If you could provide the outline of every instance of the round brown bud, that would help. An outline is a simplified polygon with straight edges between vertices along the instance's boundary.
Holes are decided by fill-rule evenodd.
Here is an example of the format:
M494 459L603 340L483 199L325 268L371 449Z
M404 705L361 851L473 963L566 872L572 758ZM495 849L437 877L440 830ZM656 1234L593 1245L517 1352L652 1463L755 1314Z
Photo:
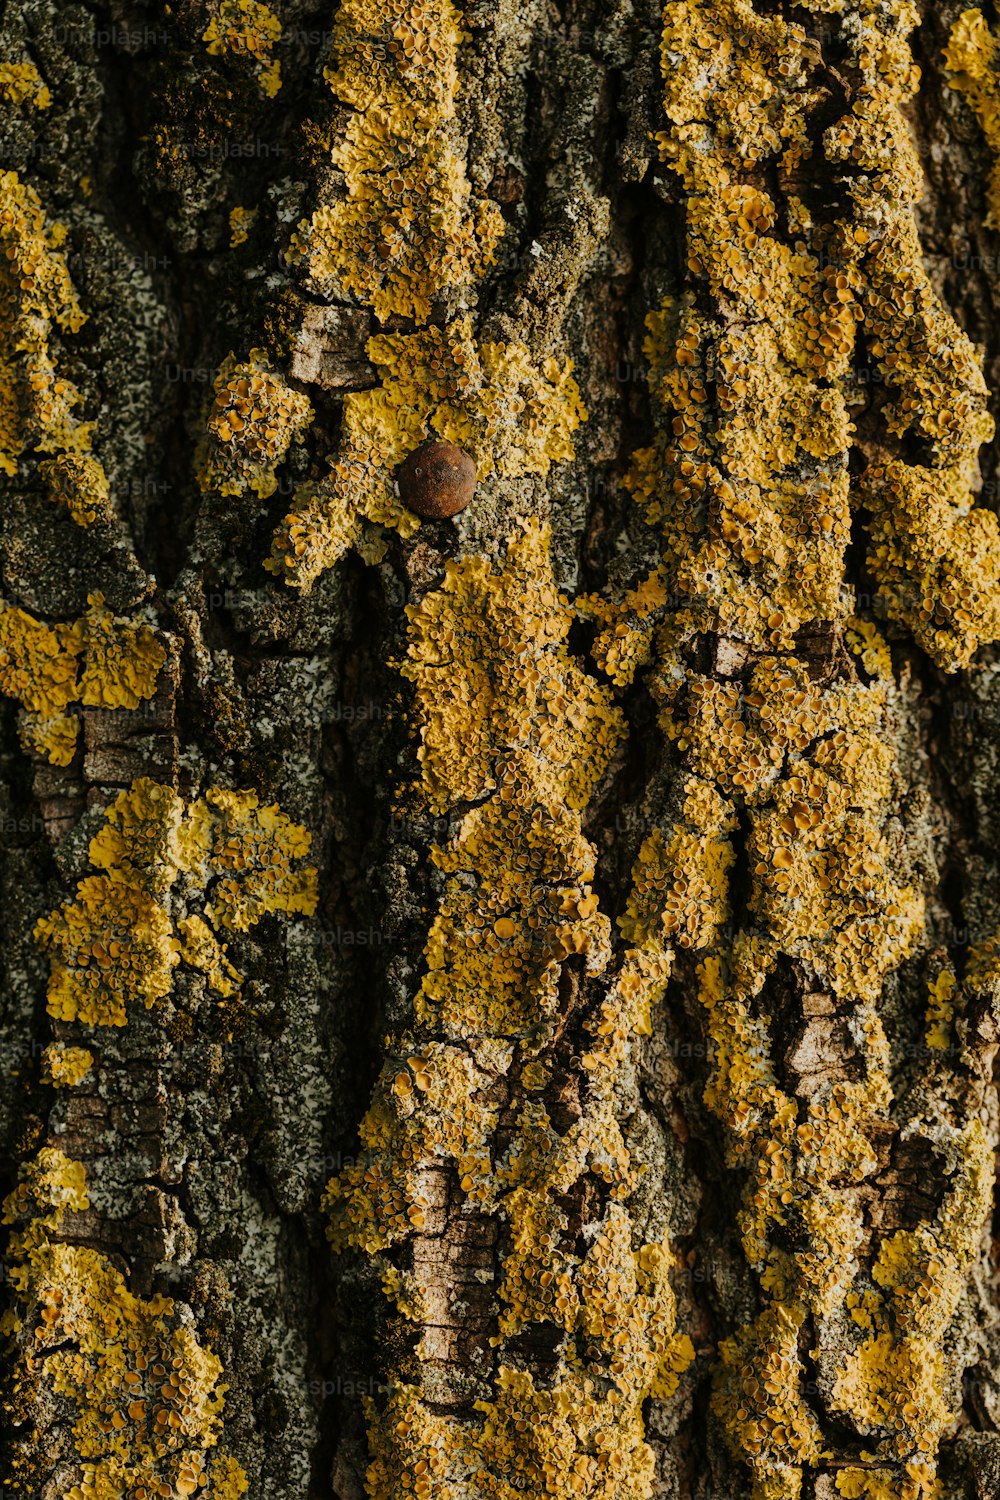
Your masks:
M398 480L400 495L405 505L418 515L428 519L442 519L452 517L465 509L473 498L476 485L476 465L468 454L452 443L439 440L428 440L410 453L399 467Z

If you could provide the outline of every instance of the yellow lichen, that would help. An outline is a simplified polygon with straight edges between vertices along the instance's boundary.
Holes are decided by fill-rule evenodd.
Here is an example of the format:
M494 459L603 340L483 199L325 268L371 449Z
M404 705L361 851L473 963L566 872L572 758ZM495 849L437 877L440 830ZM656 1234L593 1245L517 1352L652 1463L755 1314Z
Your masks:
M843 1362L833 1392L833 1410L849 1414L865 1435L878 1437L877 1460L918 1460L932 1479L938 1442L953 1418L943 1340L965 1288L967 1274L991 1206L994 1177L991 1150L981 1122L977 1118L962 1129L914 1120L908 1129L931 1140L945 1159L951 1184L935 1220L921 1222L916 1229L898 1231L883 1241L871 1274L881 1293L870 1299L866 1325L870 1330Z
M866 1489L847 1445L841 1493L933 1496L936 1447L952 1413L943 1346L988 1208L989 1177L981 1127L909 1119L904 1132L925 1135L942 1157L951 1186L941 1212L869 1251L861 1187L877 1173L876 1132L892 1130L889 1044L877 1009L884 981L923 938L923 900L897 873L892 658L873 623L857 614L844 569L853 507L867 532L868 558L886 609L944 669L954 670L1000 633L1000 533L992 513L971 508L978 448L993 432L977 353L931 290L912 213L923 179L901 107L919 81L906 38L918 16L909 1L809 0L802 10L835 13L850 85L846 113L813 130L828 103L818 45L804 26L740 0L689 0L664 10L662 52L666 127L657 137L662 157L686 191L689 286L648 317L647 355L657 432L633 458L628 484L662 540L658 565L616 604L587 599L582 610L600 623L596 657L622 683L647 661L661 725L683 760L674 793L640 848L621 928L638 969L635 1010L647 1016L678 948L698 953L696 999L711 1055L705 1102L723 1125L728 1160L745 1182L738 1227L764 1306L721 1346L713 1404L734 1456L750 1463L754 1500L784 1500L801 1492L803 1467L832 1459L819 1410L804 1393L803 1339L833 1361L835 1415L878 1445ZM892 440L905 440L914 460L873 463L853 493L848 471L865 359L886 393L874 414ZM959 993L950 974L934 984L928 1017L931 1052L944 1049ZM804 991L790 1046L787 1011L773 1016L771 974L796 975ZM796 187L814 170L825 192L831 166L845 189L817 220ZM730 885L739 830L744 874L735 933ZM715 676L693 669L691 658L716 642ZM778 1019L786 1051L774 1055ZM837 649L845 639L860 666Z
M451 845L433 850L434 862L450 876L424 951L428 970L415 1003L418 1020L442 1024L450 1031L468 1029L495 1035L513 1035L557 1013L559 967L570 953L586 955L589 967L601 967L609 955L607 918L598 913L591 883L594 871L593 851L580 834L578 816L522 803L520 792L532 783L531 770L519 756L501 779L501 791L513 792L512 804L491 805L467 817ZM482 870L495 870L495 884L482 886ZM511 847L521 851L516 863L505 856ZM477 889L469 889L468 875L477 877Z
M690 774L683 785L677 822L645 839L622 929L651 958L668 961L673 946L702 950L698 994L713 1055L705 1101L726 1127L731 1162L747 1174L740 1223L745 1251L769 1304L722 1349L713 1402L734 1451L750 1463L759 1500L799 1492L802 1465L818 1459L823 1437L812 1410L798 1395L803 1375L797 1347L804 1322L860 1303L855 1293L864 1228L859 1203L837 1189L864 1182L878 1166L866 1129L889 1107L888 1046L874 1006L884 976L905 957L922 926L922 907L915 893L892 882L888 847L874 820L889 801L891 756L879 733L886 697L881 685L814 688L804 668L789 658L759 662L746 687L689 674L684 692L667 693L663 724L683 749ZM925 1224L898 1249L910 1271L891 1269L887 1247L872 1272L876 1283L906 1288L908 1314L896 1290L892 1318L870 1297L857 1324L870 1338L846 1359L834 1395L843 1412L873 1430L896 1425L890 1411L911 1413L903 1457L917 1444L929 1464L948 1416L944 1366L924 1352L936 1349L952 1315L989 1199L978 1121L967 1139L949 1144L956 1184L938 1222ZM755 1012L764 978L780 954L798 959L841 1006L850 1003L863 1071L858 1082L819 1083L805 1108L779 1085L767 1018ZM746 906L757 929L732 935L727 880L736 810L742 808L752 879Z
M48 109L52 103L51 94L34 64L28 62L20 63L0 62L0 96L16 107L26 104L38 109Z
M387 7L368 0L343 0L336 18L328 79L337 97L352 110L331 159L344 175L344 192L322 203L293 237L290 258L304 265L310 289L330 301L360 298L382 323L399 316L424 325L411 332L381 334L368 343L368 354L382 379L379 388L349 394L344 400L341 445L327 477L301 486L274 540L267 567L294 587L306 588L353 545L369 560L381 558L385 546L366 521L412 535L420 523L397 497L393 474L401 461L427 437L440 436L464 448L475 459L479 477L547 474L550 464L572 455L570 436L584 414L570 365L551 356L538 364L521 343L476 342L471 315L444 320L452 293L460 293L462 307L491 260L504 223L496 206L473 194L451 133L459 81L460 17L450 0L395 0Z
M97 521L109 521L112 516L109 484L102 465L91 455L74 453L60 455L39 465L40 476L47 481L50 500L65 508L76 525L86 527Z
M178 921L177 930L184 944L179 951L181 960L186 964L204 973L211 988L225 998L237 995L243 978L226 957L226 945L220 943L206 922L200 916L191 916Z
M0 300L4 311L0 320L0 470L16 475L19 461L27 447L44 454L86 453L90 447L94 422L80 422L73 412L82 399L72 382L58 375L49 346L53 328L64 334L77 332L85 322L61 247L67 234L63 225L48 226L38 194L12 171L0 172Z
M997 43L981 10L973 8L963 12L954 23L943 58L944 63L951 75L952 86L966 96L979 121L995 161L988 190L989 215L986 223L995 229L1000 219L1000 168L996 165L1000 155L1000 70L998 66Z
M20 1183L3 1203L3 1223L14 1226L9 1249L9 1275L14 1302L0 1324L0 1331L21 1345L14 1393L27 1411L56 1402L70 1423L76 1451L84 1461L82 1482L63 1492L64 1500L103 1500L126 1493L139 1497L166 1493L201 1500L237 1500L249 1487L243 1469L229 1455L214 1453L221 1430L225 1389L220 1361L201 1344L170 1298L157 1295L146 1301L131 1294L120 1271L97 1251L61 1240L65 1217L89 1207L84 1167L48 1146L22 1171Z
M344 135L331 157L344 174L345 195L323 205L299 227L292 254L305 260L312 289L330 301L353 295L370 305L381 322L396 313L423 323L431 317L433 302L449 289L468 285L487 268L504 223L497 207L472 192L449 130L458 85L456 58L462 37L459 14L449 0L418 3L414 0L343 0L335 20L333 62L326 75L336 96L352 109Z
M363 520L398 529L403 536L412 535L420 523L397 497L394 473L402 459L428 437L440 437L463 448L475 459L480 479L496 473L504 477L548 473L551 466L572 456L571 435L585 415L570 364L549 358L539 370L522 344L475 343L470 318L460 318L448 326L410 334L383 334L369 341L368 353L383 379L380 387L346 396L343 408L341 445L328 476L318 484L308 484L297 492L293 508L277 532L267 568L303 589L361 538Z
M88 1049L54 1042L47 1045L43 1053L43 1079L57 1087L76 1086L93 1066L94 1056Z
M766 646L789 647L803 621L842 617L841 561L850 531L847 478L842 459L850 431L843 397L809 371L808 351L789 351L779 333L759 326L750 331L713 332L686 302L650 316L646 352L651 364L651 383L661 401L678 414L653 446L635 453L626 482L664 536L663 598L674 605L673 624L715 629ZM794 300L808 308L807 291L826 308L816 259L802 256L794 267L802 285ZM706 393L717 369L723 414L714 427Z
M262 0L219 0L218 8L202 35L210 55L226 55L249 58L260 90L267 97L273 98L281 87L280 62L272 57L274 47L280 42L282 33L281 21Z
M247 242L251 230L256 220L257 210L238 205L231 209L229 216L230 236L230 248L234 249Z
M573 1373L540 1390L528 1372L502 1366L497 1375L497 1399L476 1403L483 1424L457 1422L431 1412L421 1401L418 1389L404 1386L395 1390L384 1413L375 1411L373 1402L366 1402L374 1457L367 1479L371 1496L411 1494L425 1500L459 1500L474 1491L497 1500L515 1500L523 1494L571 1494L577 1500L617 1500L624 1492L638 1500L651 1493L655 1472L652 1450L644 1443L640 1409L613 1385L608 1389L586 1373ZM689 1340L667 1337L659 1351L668 1370L685 1366L693 1355Z
M271 368L265 351L253 348L245 361L237 362L233 354L227 356L214 382L215 399L208 419L208 437L200 452L198 479L202 490L218 490L223 496L239 496L252 491L265 500L277 489L276 468L283 462L293 441L299 441L314 417L310 400Z
M840 1470L836 1478L837 1492L848 1500L942 1500L943 1492L932 1465L917 1463L905 1463L901 1469L872 1468L866 1469L847 1467Z
M0 610L0 693L16 699L27 711L47 717L58 715L78 698L77 663L79 640L77 628L66 625L49 626L35 619L24 610L8 607Z
M52 966L48 987L48 1013L63 1021L79 1020L87 1026L126 1024L128 1004L141 999L147 1008L170 992L172 970L180 960L169 913L151 892L110 876L93 876L78 882L75 902L68 902L36 925L36 939L50 953Z
M166 651L151 628L142 624L136 626L117 620L105 604L103 595L98 593L88 597L88 610L79 623L78 632L81 659L80 700L84 706L108 709L136 709L141 702L154 696L159 673L166 660Z
M657 568L633 588L614 601L595 595L580 596L574 603L582 616L599 622L602 626L592 648L595 659L605 673L619 686L631 683L637 670L649 663L654 649L654 631L658 616L670 601L664 569Z
M609 706L607 692L583 672L567 651L566 640L574 617L568 601L556 590L548 564L548 534L533 524L512 535L501 570L479 556L446 564L443 584L416 607L407 607L411 641L401 671L416 689L420 735L421 794L434 812L444 811L451 803L490 795L506 783L502 799L508 805L518 800L518 787L530 778L543 804L579 809L585 804L624 726L620 713ZM510 774L514 760L522 761L520 776ZM461 754L457 751L459 725L463 731Z
M855 616L845 626L845 643L860 659L870 678L892 679L892 658L890 649L875 625L871 622Z
M105 872L79 881L75 897L37 923L36 938L52 957L47 999L50 1015L91 1025L125 1025L129 1005L140 1000L148 1009L169 992L174 968L182 961L205 972L212 987L224 995L235 994L240 977L227 961L212 928L246 931L268 913L311 914L316 906L316 869L294 867L309 848L309 834L274 806L260 807L256 794L213 790L187 807L172 789L142 778L109 805L104 826L90 841L91 864ZM185 874L184 890L201 889L203 913L178 911L173 888L180 874Z
M778 1495L794 1500L801 1488L801 1466L815 1460L821 1452L822 1435L818 1420L801 1393L804 1376L798 1341L804 1319L803 1312L777 1304L767 1309L756 1322L720 1346L721 1371L713 1397L713 1408L754 1473L761 1500L777 1500Z
M632 888L620 926L625 938L648 952L668 954L673 947L702 949L710 944L718 927L728 919L727 875L736 855L728 836L737 825L728 806L706 782L691 778L685 788L683 821L668 831L657 827L644 840L632 872Z
M63 767L71 765L76 755L79 721L75 714L61 714L51 715L23 711L18 717L18 736L22 747L27 753L45 760L52 765Z
M310 852L311 836L305 828L293 822L275 805L261 806L256 793L211 789L205 794L211 835L207 851L207 872L212 883L205 913L214 925L244 933L269 912L312 915L317 901L317 872L314 867L295 868L298 861Z
M934 470L892 461L867 470L862 492L872 514L869 566L879 584L889 617L907 623L918 643L947 670L966 667L981 643L994 641L1000 634L1000 594L995 583L1000 574L1000 524L992 511L969 507L969 475L963 467Z
M758 15L742 0L711 6L693 2L666 11L663 35L665 110L672 127L658 135L662 155L687 188L689 264L693 280L733 308L723 323L686 293L650 316L647 349L653 395L672 415L652 446L635 454L628 483L664 536L665 594L675 601L674 629L718 629L752 643L787 649L804 621L842 618L849 600L841 566L850 526L846 460L853 432L847 408L855 400L856 330L863 323L867 351L889 396L879 414L889 433L923 444L923 461L873 469L859 497L876 512L871 560L892 617L907 621L922 645L948 670L966 663L980 644L1000 634L999 532L991 511L969 509L976 454L993 429L976 351L934 294L923 266L911 205L922 193L920 171L899 109L918 81L905 38L916 14L906 3L882 26L862 3L854 4L849 54L860 79L853 106L822 138L828 162L849 161L864 174L852 179L844 218L814 223L801 200L789 197L791 227L809 235L791 242L778 228L778 205L759 185L740 181L757 160L779 155L790 168L812 152L805 129L813 98L808 81L811 42L801 25Z
M566 1131L555 1130L546 1107L550 1054L562 1024L559 982L567 958L578 954L594 976L609 964L608 921L591 886L595 852L581 833L580 817L622 734L622 722L606 691L585 676L566 648L574 611L553 585L547 535L533 524L513 535L501 564L474 557L448 565L443 585L409 611L409 645L401 670L413 685L420 779L410 794L427 811L454 815L455 834L431 853L446 879L425 951L427 966L409 1030L387 1040L388 1057L361 1130L360 1161L330 1182L326 1197L333 1242L377 1253L429 1229L428 1181L451 1162L465 1203L499 1215L507 1231L499 1281L494 1396L476 1403L476 1418L464 1422L438 1412L423 1385L396 1387L384 1412L369 1410L369 1493L447 1496L560 1492L568 1474L573 1494L610 1499L625 1492L639 1500L651 1492L653 1457L643 1435L642 1404L649 1394L665 1400L694 1354L690 1340L676 1333L669 1250L663 1242L639 1244L626 1205L636 1179L616 1109L616 1086L632 1034L648 1027L649 992L666 982L662 967L638 954L583 1024L594 1040L580 1060L580 1115ZM504 1359L507 1343L533 1324L553 1325L567 1342L545 1389ZM591 1181L609 1194L586 1231L585 1249L568 1230L567 1197ZM497 1148L499 1075L517 1092L504 1150ZM405 1291L411 1317L419 1285ZM527 1057L514 1073L515 1046Z
M946 1050L951 1044L951 1025L954 1015L953 999L957 982L954 973L944 969L929 988L925 1035L926 1045L933 1050Z
M75 705L108 709L135 709L143 701L153 697L167 653L154 631L145 624L134 625L113 616L100 593L89 596L87 613L74 624L49 626L14 607L0 609L0 693L17 699L25 710L18 727L23 746L57 765L69 765L74 758L79 720L67 711Z

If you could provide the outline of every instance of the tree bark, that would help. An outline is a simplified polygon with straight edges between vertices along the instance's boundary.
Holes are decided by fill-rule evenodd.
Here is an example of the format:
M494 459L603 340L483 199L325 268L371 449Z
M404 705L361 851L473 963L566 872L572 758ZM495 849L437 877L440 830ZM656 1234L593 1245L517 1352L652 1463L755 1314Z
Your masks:
M131 5L28 0L0 6L0 807L3 868L0 1141L4 1236L1 1481L17 1499L498 1500L547 1495L612 1500L985 1500L1000 1491L1000 1342L993 1198L1000 952L995 729L1000 716L1000 470L993 428L1000 380L1000 16L903 0L449 1L137 0ZM474 494L417 493L406 476L430 440L475 461Z

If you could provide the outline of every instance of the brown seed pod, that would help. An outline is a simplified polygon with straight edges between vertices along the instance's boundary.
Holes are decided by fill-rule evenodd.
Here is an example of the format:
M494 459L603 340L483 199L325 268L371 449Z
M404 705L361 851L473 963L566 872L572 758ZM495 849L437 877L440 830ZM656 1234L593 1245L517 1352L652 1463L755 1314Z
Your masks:
M466 508L474 496L476 484L476 465L468 454L451 442L430 439L411 452L399 467L398 480L400 495L405 505L417 514L428 519L442 519L454 516Z

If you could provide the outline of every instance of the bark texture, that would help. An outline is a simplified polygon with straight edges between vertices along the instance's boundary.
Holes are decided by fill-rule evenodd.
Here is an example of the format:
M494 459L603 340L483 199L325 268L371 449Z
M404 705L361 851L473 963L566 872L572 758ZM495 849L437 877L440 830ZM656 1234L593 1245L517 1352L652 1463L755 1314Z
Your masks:
M852 1500L986 1500L1000 1492L1000 1324L993 1179L1000 1121L994 1073L1000 1009L998 450L993 433L1000 379L1000 20L991 9L895 0L528 0L173 1L0 3L0 820L3 862L0 1137L4 1237L0 1482L16 1500L410 1500ZM396 481L400 465L428 438L459 446L477 465L473 501L451 520L420 519Z

